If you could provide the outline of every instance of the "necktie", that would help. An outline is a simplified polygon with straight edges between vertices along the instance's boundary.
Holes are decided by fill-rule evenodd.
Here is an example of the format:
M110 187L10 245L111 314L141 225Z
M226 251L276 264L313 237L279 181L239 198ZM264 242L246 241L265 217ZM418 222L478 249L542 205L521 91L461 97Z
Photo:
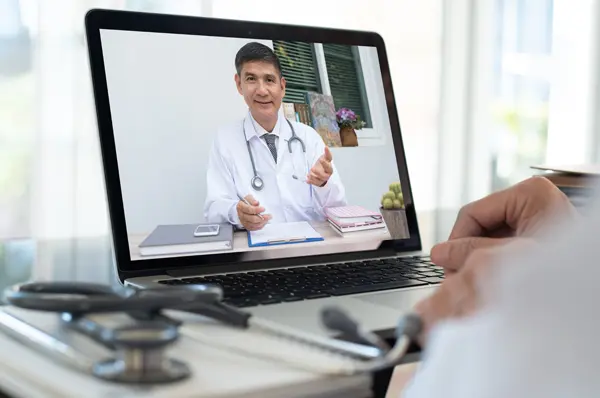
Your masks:
M275 161L276 164L277 162L277 149L275 145L275 139L278 137L274 134L266 134L263 136L272 155Z

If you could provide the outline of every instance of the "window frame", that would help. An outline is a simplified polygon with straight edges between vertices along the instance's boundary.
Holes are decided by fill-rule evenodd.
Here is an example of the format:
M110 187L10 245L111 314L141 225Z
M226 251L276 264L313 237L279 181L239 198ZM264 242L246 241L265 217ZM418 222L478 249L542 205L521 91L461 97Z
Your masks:
M369 104L369 97L367 90L359 49L355 46L349 46L352 55L351 61L353 62L357 77L357 81L361 104L364 112L360 115L363 120L367 121L367 124L365 128L373 128L373 121ZM323 67L329 72L325 58L325 48L321 45L324 57L323 58L324 62L316 67L320 68ZM336 58L345 59L345 57L341 57L337 55L332 56ZM331 88L329 84L329 91Z
M358 145L378 145L383 143L385 135L381 129L385 127L384 125L386 121L378 121L372 114L371 109L377 109L378 107L387 106L384 103L380 104L376 104L370 93L377 89L374 77L365 69L365 65L372 60L367 58L372 58L369 54L361 53L361 48L357 46L351 46L354 54L355 67L361 69L357 69L357 76L359 80L359 88L361 92L361 99L363 103L363 108L367 111L369 118L369 122L367 126L362 129L356 130L357 138L362 141ZM320 84L321 93L332 96L328 75L327 65L325 59L325 55L322 43L310 43L314 53L315 64L318 74L317 78Z
M317 56L314 44L312 43L307 43L310 47L312 53L314 65L316 69L316 76L317 90L323 92L324 88L323 81L322 83L321 75L318 62L317 60ZM290 81L286 81L286 89L290 86ZM273 49L276 53L275 45L275 41L273 41ZM277 40L277 42L288 42L290 41L281 40ZM329 90L329 86L327 81L327 87ZM284 96L284 98L284 103L286 100ZM294 84L295 83L291 83L293 86Z

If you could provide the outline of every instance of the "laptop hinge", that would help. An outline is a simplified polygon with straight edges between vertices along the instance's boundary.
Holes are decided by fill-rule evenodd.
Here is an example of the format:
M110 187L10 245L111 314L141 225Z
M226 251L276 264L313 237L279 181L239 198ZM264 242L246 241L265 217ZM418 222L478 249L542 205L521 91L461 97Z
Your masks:
M308 266L326 263L331 263L361 261L378 258L419 255L423 253L418 251L401 253L392 251L383 251L377 255L362 253L353 255L351 258L322 258L309 261L304 257L295 257L295 258L253 262L245 263L232 263L216 265L194 266L184 268L170 269L165 271L166 274L173 277L182 277L206 274L222 274L227 273L280 268L299 266Z
M207 266L182 268L167 270L165 273L170 276L175 277L183 277L196 275L222 273L230 273L234 272L247 271L270 268L281 268L283 265L275 265L263 263L257 263L255 264L247 264L243 265L237 264L230 264L214 266Z

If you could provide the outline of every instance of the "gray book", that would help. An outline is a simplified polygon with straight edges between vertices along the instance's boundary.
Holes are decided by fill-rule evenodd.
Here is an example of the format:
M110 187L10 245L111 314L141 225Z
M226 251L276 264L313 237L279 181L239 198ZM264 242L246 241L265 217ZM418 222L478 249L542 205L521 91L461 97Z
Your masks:
M193 235L197 225L210 225L208 224L181 224L179 225L159 225L143 242L139 244L140 254L144 256L175 254L189 254L210 252L217 251L231 250L233 245L233 227L229 224L219 224L220 226L218 235L197 237Z

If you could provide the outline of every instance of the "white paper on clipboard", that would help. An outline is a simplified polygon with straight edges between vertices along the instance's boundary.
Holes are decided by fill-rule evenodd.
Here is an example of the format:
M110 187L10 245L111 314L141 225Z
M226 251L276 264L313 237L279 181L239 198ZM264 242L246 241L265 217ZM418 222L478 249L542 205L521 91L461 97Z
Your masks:
M249 232L249 244L253 246L269 245L276 244L320 240L324 238L306 221L302 221L300 222L282 223L266 224L261 230Z

